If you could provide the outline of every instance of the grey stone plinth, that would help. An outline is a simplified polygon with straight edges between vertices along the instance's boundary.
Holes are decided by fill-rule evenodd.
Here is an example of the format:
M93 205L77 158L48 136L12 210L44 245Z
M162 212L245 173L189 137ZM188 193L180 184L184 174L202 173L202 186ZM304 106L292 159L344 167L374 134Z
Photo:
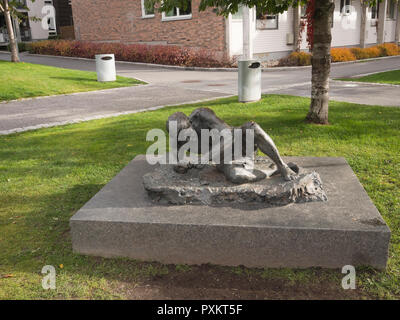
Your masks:
M284 161L293 162L306 169L314 170L320 174L328 198L328 202L310 202L270 208L261 207L256 203L234 204L222 206L188 205L161 205L150 201L142 183L142 176L155 169L148 164L143 156L138 156L70 219L73 250L83 254L111 257L120 256L149 261L158 261L163 263L212 264L235 266L240 265L251 267L316 267L339 268L348 264L356 266L367 265L381 269L385 268L387 262L390 231L345 159L337 158L286 157Z
M207 164L208 165L197 165L190 169L184 174L176 172L171 165L160 165L153 171L144 175L143 180L144 187L153 201L162 204L193 204L208 205L248 203L259 203L266 207L286 205L290 203L299 203L317 201L326 201L327 197L322 186L322 182L318 173L300 168L300 172L294 180L286 181L278 174L269 178L250 183L236 184L228 181L223 173L217 170L216 166ZM265 157L256 157L254 164L254 172L260 172L263 177L265 172L271 171L272 161Z

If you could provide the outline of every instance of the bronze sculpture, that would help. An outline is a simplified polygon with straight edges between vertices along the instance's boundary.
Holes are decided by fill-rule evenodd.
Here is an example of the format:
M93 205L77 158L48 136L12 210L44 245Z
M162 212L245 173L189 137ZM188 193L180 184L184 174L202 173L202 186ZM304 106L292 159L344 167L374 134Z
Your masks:
M233 128L227 124L214 113L214 111L208 108L198 108L192 112L188 118L183 112L177 112L171 115L167 121L167 129L169 132L171 122L176 121L176 127L179 134L182 130L189 129L193 129L197 134L200 146L201 142L201 130L204 129L221 131L226 129L231 131L241 129L242 140L241 151L237 157L233 151L230 155L231 159L226 159L227 155L221 142L220 148L221 160L217 167L222 172L228 180L234 183L246 183L258 181L272 175L279 173L287 181L293 180L296 176L298 172L298 167L293 164L286 164L281 157L278 150L270 136L254 121L247 122L238 128ZM254 155L258 149L268 156L274 163L276 167L272 167L269 173L253 170L252 162L254 159ZM252 130L254 135L254 151L251 157L246 156L244 152L246 149L246 130ZM178 163L174 168L176 172L185 173L191 166L191 164L183 163ZM178 151L186 141L176 141ZM236 148L233 144L232 149Z

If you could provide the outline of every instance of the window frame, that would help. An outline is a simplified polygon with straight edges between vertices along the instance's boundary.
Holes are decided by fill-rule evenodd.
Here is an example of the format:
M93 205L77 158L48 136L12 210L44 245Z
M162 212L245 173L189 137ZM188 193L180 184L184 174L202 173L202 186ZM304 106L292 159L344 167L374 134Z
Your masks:
M300 11L300 19L304 19L303 20L307 18L307 5L302 5ZM303 10L304 8L304 12L303 14Z
M231 16L232 20L237 21L239 21L243 19L243 7L241 6L239 6L238 10L235 14L231 14Z
M153 18L155 17L155 13L151 14L147 14L146 11L144 3L145 0L141 0L142 17L144 19Z
M379 6L380 5L376 4L375 5L370 7L371 15L371 20L377 20L379 15ZM375 8L375 17L373 17L373 15L374 11L373 11Z
M191 12L190 14L186 14L180 15L180 9L179 7L175 7L177 12L177 15L175 16L166 16L166 12L163 11L162 14L162 21L168 21L185 20L192 19L192 3L191 4ZM192 1L190 0L191 3Z
M386 20L392 21L396 20L396 4L394 0L388 0L386 14ZM391 13L390 8L394 9L393 10ZM389 13L393 14L389 17Z
M271 14L267 13L263 16L265 16L265 19L262 19L258 18L257 8L256 7L255 17L256 29L261 30L278 30L279 28L279 14ZM274 20L276 21L276 25L272 27L265 27L264 25L261 27L259 27L259 25L258 21L266 21L268 20ZM275 17L272 19L268 19L268 17Z
M265 16L274 16L275 18L269 20L276 20L276 26L272 27L264 27L264 26L261 28L259 27L257 21L264 21L269 19L257 19L257 16L256 19L256 29L261 30L278 30L279 28L279 14L268 14Z
M345 8L347 6L351 6L352 1L350 0L340 0L340 2L339 11L341 16L347 16L351 15L351 11L349 11L343 12L343 8ZM343 5L342 7L342 3L343 1Z

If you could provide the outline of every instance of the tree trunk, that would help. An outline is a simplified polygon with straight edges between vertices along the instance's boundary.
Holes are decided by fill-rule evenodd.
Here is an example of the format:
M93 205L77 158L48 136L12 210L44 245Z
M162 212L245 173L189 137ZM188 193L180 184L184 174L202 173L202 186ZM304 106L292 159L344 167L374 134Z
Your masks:
M361 17L360 36L360 47L365 49L367 40L366 37L366 27L368 19L368 5L366 2L362 2L361 5Z
M14 62L20 62L18 54L17 46L17 42L14 33L13 26L11 21L11 17L9 5L8 0L4 0L4 15L7 27L7 31L8 31L10 45L11 51L11 61Z
M400 40L400 2L397 2L397 15L396 24L395 39L395 43L398 44L399 44Z
M300 52L301 48L301 37L302 29L300 25L301 24L300 19L301 21L301 7L299 3L298 5L293 8L293 22L294 42L294 51L299 52Z
M315 0L315 9L313 19L313 38L312 61L312 78L311 101L310 109L306 119L312 123L323 124L328 124L329 90L329 81L331 61L331 57L330 53L332 36L331 33L331 26L333 17L334 3L330 0Z

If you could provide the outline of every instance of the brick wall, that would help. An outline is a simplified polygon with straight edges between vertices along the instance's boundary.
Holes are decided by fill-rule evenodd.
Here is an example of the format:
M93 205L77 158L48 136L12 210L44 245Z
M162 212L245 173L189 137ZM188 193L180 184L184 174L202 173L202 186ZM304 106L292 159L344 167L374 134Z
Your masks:
M221 53L226 51L225 36L225 22L224 18L215 14L211 9L203 12L198 11L200 0L192 0L192 19L188 20L161 21L161 13L156 11L154 18L142 19L141 0L72 0L72 5L76 39L90 41L113 41L127 43L146 43L178 45L197 48L205 48L214 50Z

